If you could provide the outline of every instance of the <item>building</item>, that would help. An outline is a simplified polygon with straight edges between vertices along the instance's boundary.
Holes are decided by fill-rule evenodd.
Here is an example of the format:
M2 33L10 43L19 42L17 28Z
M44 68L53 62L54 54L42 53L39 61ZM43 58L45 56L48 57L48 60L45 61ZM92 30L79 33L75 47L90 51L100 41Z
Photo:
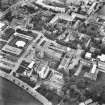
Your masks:
M68 70L67 69L70 64L71 60L72 60L75 53L75 50L71 49L71 51L67 52L62 59L60 64L58 68L58 69L62 69L63 67L64 70Z
M92 60L94 61L83 59L80 60L80 65L76 73L75 74L77 77L79 75L83 67L84 66L89 67L89 71L87 72L85 72L84 77L89 78L93 80L96 80L97 78L98 72L99 72L98 68L97 61Z
M43 0L37 0L36 3L37 4L43 7L49 9L47 10L52 10L58 12L64 13L66 11L65 8L57 7L51 6L44 3L43 4Z
M61 4L64 2L61 0L51 0L53 1L48 0L44 0L44 2L53 2Z
M99 59L98 64L98 68L103 70L104 72L105 66L105 54L103 54L99 56L96 57Z
M57 90L58 95L61 91L63 84L64 86L63 74L59 72L52 69L51 70L52 72L50 77L48 81L44 83L49 86L50 89L54 89Z
M77 70L74 75L77 76L79 76L80 72L81 73L83 66L84 65L80 62L79 66Z
M63 46L57 43L49 43L49 46L48 47L62 52L65 52L70 50L70 48L68 48L65 46Z
M0 20L2 18L4 14L0 11Z
M98 64L98 68L102 70L101 71L105 72L105 62L99 61Z
M98 102L94 102L89 105L99 105L99 103Z
M50 57L56 59L54 60L60 61L61 58L63 54L63 52L57 49L47 48L44 50L46 54Z
M97 4L97 2L94 2L91 6L87 12L89 16L92 12L95 12L95 7Z
M92 57L92 53L88 52L86 52L85 57L85 59L89 59L89 61Z
M66 14L58 14L48 23L53 24L60 19L68 21L73 21L75 19L73 17Z
M87 17L83 15L76 13L74 13L74 12L70 15L64 13L60 13L55 16L55 17L48 23L53 24L60 19L63 20L67 20L65 21L71 22L75 20L76 18L81 19L86 19Z
M41 79L47 79L49 76L51 72L51 71L48 66L48 62L43 61L39 66L36 71L37 73Z
M74 57L73 58L71 62L68 67L68 70L74 69L76 65L77 66L78 65L80 60L81 60L81 55L83 51L84 50L78 49L74 52L76 54L72 56Z
M91 53L88 53L88 51L85 56L86 59L83 59L80 61L81 64L80 65L79 71L77 71L77 73L75 73L76 75L80 73L83 65L88 66L90 67L90 71L89 72L87 72L84 74L84 77L90 78L90 79L95 80L97 79L97 75L98 75L99 71L105 73L105 55L103 54L102 55L99 55L97 56L97 59L93 59L91 58ZM86 60L87 59L87 60Z
M2 31L2 29L5 25L5 23L4 22L0 22L0 31Z
M0 59L0 70L6 72L6 73L10 73L12 70L13 69L15 68L15 64L12 62L8 61L4 59Z
M96 80L97 78L97 74L98 76L99 70L97 68L97 63L93 61L92 64L92 66L89 72L86 72L84 75L84 77L91 78L89 79Z
M82 59L81 58L80 63L81 63L86 66L90 67L92 63L90 60Z
M100 61L105 62L105 54L101 54L103 55L97 56L97 57Z
M58 68L61 69L61 68L66 69L68 66L72 58L69 58L69 56L65 55L60 64Z
M79 105L89 105L94 101L92 99L88 99L85 101L80 103Z
M9 41L2 49L2 51L10 54L15 56L20 57L25 51L31 42L32 42L33 38L31 37L25 36L27 35L19 34L15 33L15 35L13 35Z
M23 47L27 44L23 41L20 40L16 42L16 46L19 47Z
M0 20L0 32L2 32L7 28L8 24L6 21L2 21L2 23Z
M97 56L98 62L98 67L99 71L103 72L104 74L105 72L105 54L101 54L103 55Z

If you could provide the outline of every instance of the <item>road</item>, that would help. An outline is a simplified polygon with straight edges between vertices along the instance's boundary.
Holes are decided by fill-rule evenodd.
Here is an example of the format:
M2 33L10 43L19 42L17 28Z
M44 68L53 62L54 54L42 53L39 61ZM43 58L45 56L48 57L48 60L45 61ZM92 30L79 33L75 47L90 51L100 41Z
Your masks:
M34 98L22 89L10 82L0 77L0 105L43 105Z

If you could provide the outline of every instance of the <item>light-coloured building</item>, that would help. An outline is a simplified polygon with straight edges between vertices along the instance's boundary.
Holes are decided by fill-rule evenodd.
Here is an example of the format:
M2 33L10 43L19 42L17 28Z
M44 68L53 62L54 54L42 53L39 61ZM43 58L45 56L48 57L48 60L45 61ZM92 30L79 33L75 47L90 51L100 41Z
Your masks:
M36 71L40 78L42 79L46 79L50 71L49 67L48 66L48 62L42 62L39 66L37 70Z
M73 21L75 18L86 19L87 17L83 15L76 13L75 14L74 12L70 15L64 13L60 13L55 16L55 17L48 23L53 24L60 19L65 20L69 22Z
M43 0L37 0L36 2L37 4L42 6L43 7L48 9L52 9L52 10L64 13L65 12L65 8L57 7L51 6L44 3Z
M3 26L5 26L5 23L1 22L0 23L0 31L1 31Z
M68 15L63 13L64 14L58 14L48 23L53 24L60 19L62 19L68 21L73 21L74 19L74 17Z
M59 61L61 59L63 52L62 52L58 50L59 51L52 49L46 48L45 51L46 54L51 57Z
M101 68L104 73L105 71L105 62L99 61L98 62L98 67L100 70Z
M100 61L105 62L105 54L101 54L103 55L97 56L97 57Z
M86 52L85 57L87 59L91 59L92 57L92 53Z
M88 99L85 101L80 103L79 105L89 105L94 101L92 99Z
M22 49L10 46L11 45L6 45L1 49L4 51L14 54L19 56L22 52Z

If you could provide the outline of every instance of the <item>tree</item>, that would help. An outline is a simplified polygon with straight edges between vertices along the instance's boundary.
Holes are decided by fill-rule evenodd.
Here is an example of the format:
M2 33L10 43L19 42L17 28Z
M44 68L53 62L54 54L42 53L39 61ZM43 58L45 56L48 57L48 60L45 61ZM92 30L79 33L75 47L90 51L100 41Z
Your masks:
M4 11L9 8L9 7L19 1L17 0L0 0L0 5L1 3L0 8L3 12Z
M77 86L79 89L85 89L87 84L86 85L86 81L83 79L82 79L78 81Z

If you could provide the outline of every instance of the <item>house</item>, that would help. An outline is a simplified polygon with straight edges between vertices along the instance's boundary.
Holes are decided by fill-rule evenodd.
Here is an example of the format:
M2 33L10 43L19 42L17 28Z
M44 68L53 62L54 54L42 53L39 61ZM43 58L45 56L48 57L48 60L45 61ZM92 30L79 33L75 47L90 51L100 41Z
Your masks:
M60 61L61 58L63 54L63 52L58 49L48 48L47 49L46 47L45 52L48 56L57 60Z
M98 62L98 68L103 72L105 72L105 62L99 61Z
M6 22L1 22L0 20L0 31L4 30L7 26Z
M48 66L48 62L43 61L39 66L36 71L37 73L41 79L47 79L48 75L50 75L51 71Z
M103 54L96 57L100 60L100 61L105 62L105 54Z
M73 57L75 52L75 50L71 49L71 51L66 53L62 59L60 64L58 68L58 69L62 69L63 68L65 70L68 68Z
M97 65L95 61L94 63L93 61L92 66L89 72L86 72L84 75L84 77L91 78L89 79L96 80L97 78L97 77L99 70L97 69Z
M91 59L92 57L92 53L88 52L86 52L85 57L85 59Z
M93 58L92 60L81 59L80 62L80 66L78 70L75 74L76 75L78 75L81 71L82 67L85 66L89 67L89 71L87 72L85 72L84 77L92 79L92 80L96 80L97 78L98 72L99 72L98 68L97 61L96 62Z

